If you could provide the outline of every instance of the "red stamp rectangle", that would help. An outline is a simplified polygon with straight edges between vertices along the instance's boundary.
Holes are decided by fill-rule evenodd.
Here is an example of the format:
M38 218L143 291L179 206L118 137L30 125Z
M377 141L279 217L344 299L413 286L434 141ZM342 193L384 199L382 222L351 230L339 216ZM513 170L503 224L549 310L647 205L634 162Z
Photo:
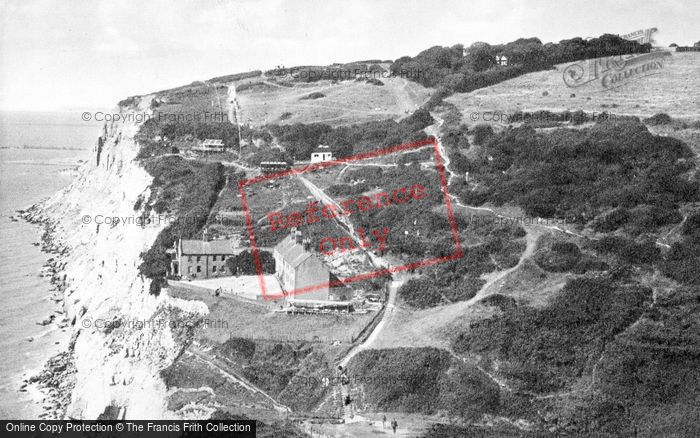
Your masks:
M426 139L328 161L313 163L240 181L238 185L250 243L262 298L267 301L304 295L305 300L341 300L351 283L454 260L462 257L459 234L448 191L447 180L437 141L432 137ZM273 287L266 281L260 249L273 246L276 283ZM391 252L400 253L401 263L383 263L382 255ZM434 159L434 169L424 161L405 162L400 155ZM312 182L312 177L331 186L325 190L334 190L342 195L332 196ZM425 259L424 245L432 245L438 248ZM257 193L246 194L246 189L261 184ZM441 223L450 233L435 234ZM257 204L249 200L254 196L264 199ZM347 275L335 275L341 267ZM423 242L423 247L412 245L418 241ZM397 157L399 162L383 162ZM275 209L268 208L273 203L279 204ZM448 242L451 249L445 255ZM416 254L420 259L411 259Z

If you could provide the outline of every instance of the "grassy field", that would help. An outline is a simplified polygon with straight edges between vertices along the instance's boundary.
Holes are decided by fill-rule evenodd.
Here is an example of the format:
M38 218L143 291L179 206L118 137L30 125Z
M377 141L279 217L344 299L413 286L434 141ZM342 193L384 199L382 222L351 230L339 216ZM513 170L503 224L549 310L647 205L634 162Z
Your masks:
M455 105L462 112L462 121L466 123L489 123L489 120L483 120L483 112L494 112L498 111L509 114L519 110L524 111L549 110L555 111L580 110L599 113L605 111L615 114L648 117L657 113L667 113L673 117L697 120L700 113L700 101L697 97L697 91L700 87L700 77L696 74L700 66L700 53L673 53L671 60L665 63L659 74L632 80L623 86L612 90L604 90L598 82L575 88L568 87L563 80L563 71L568 64L557 65L555 70L537 72L529 74L469 93L455 94L445 100ZM481 113L476 119L470 119L471 113Z
M326 80L310 83L291 83L283 85L269 81L260 81L259 85L250 87L238 93L242 115L242 121L253 126L258 126L270 123L288 124L295 123L324 123L335 126L392 118L397 119L404 117L416 109L428 99L430 90L402 78L384 78L382 87L359 81L341 81L336 83ZM306 99L311 93L322 93L325 97Z
M257 339L275 340L285 342L301 341L318 342L328 345L340 341L339 350L351 343L353 337L358 335L374 316L374 313L355 315L342 314L334 315L316 315L296 316L273 312L275 306L259 304L231 297L214 297L210 293L171 289L169 294L178 298L203 301L209 308L208 321L223 321L224 323L211 324L198 332L198 339L203 343L223 343L232 336Z

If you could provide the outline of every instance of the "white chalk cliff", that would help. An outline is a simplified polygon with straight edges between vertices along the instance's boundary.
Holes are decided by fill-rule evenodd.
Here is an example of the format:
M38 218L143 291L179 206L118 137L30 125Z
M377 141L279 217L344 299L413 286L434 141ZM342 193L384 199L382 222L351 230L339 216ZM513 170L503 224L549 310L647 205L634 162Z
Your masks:
M96 225L97 217L135 217L141 213L133 209L138 198L149 199L152 178L135 159L139 149L133 138L139 126L132 122L114 122L104 126L103 147L80 169L78 177L70 186L51 197L41 205L41 213L57 224L54 239L70 248L65 260L65 308L75 336L74 355L76 384L66 411L66 418L94 419L109 407L118 408L120 419L151 419L174 418L177 414L167 411L166 388L158 373L171 364L181 349L169 325L179 312L206 313L205 304L172 299L163 294L158 297L149 294L149 279L139 276L140 254L149 249L166 224L152 224L142 227L134 223ZM136 107L119 109L125 112L147 112L151 99L145 96ZM109 326L120 319L123 324L115 329ZM139 327L139 320L147 324Z

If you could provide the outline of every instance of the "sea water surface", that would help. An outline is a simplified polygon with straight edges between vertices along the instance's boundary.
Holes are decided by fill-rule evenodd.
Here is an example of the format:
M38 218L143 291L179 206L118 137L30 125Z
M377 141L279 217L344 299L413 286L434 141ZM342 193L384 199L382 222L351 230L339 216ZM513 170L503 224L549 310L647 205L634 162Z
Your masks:
M21 219L13 220L17 210L26 208L53 194L71 182L81 161L89 160L100 131L100 124L83 122L79 112L0 112L0 302L2 309L0 326L0 419L36 419L42 411L40 400L35 392L20 391L22 379L40 371L47 359L65 349L68 339L68 329L57 328L63 316L56 313L55 323L44 326L38 324L61 308L62 303L55 303L50 299L52 287L47 278L40 277L41 268L51 255L43 253L33 244L41 241L42 229Z

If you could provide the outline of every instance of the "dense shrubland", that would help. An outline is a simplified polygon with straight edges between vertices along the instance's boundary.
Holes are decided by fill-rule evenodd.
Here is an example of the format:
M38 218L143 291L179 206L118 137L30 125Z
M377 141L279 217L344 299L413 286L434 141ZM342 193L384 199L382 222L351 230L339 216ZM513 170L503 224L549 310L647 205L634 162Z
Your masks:
M321 384L323 378L332 375L331 366L323 354L315 349L314 344L303 342L298 343L254 340L243 338L232 337L217 348L217 353L235 368L239 370L244 377L273 396L294 409L303 411L312 409L321 399L328 389Z
M340 158L359 153L400 144L426 137L422 130L434 122L428 111L421 109L399 122L388 120L364 123L334 128L328 125L320 123L303 124L299 123L288 125L267 125L259 130L269 132L284 148L288 156L295 160L308 160L312 151L321 144L330 146L334 153L334 157Z
M681 240L672 244L670 249L661 264L662 271L668 276L681 283L698 286L700 283L700 211L696 211L687 216L681 228Z
M379 411L393 411L431 414L442 412L470 420L476 420L486 413L493 414L498 412L501 404L499 389L497 385L473 368L454 361L448 352L435 348L399 348L384 350L364 350L349 363L347 371L349 377L364 385L363 404Z
M158 294L169 268L170 258L166 251L179 238L187 239L202 238L201 233L208 219L210 211L217 199L218 194L226 180L227 172L221 163L209 163L192 160L186 160L178 156L154 158L145 162L146 170L154 177L151 189L151 197L143 207L143 213L146 217L150 215L151 210L166 217L169 222L165 229L160 233L149 250L141 254L142 262L139 268L140 273L152 280L151 293ZM242 174L229 174L230 180L235 182Z
M640 286L619 284L605 277L597 278L583 278L570 280L549 306L542 309L523 307L511 308L494 317L472 323L469 331L460 334L454 344L455 351L489 355L492 359L505 361L500 372L513 381L522 389L539 393L561 390L581 376L592 358L598 358L606 344L641 316L651 299L651 290Z
M410 306L416 308L426 308L448 303L467 300L473 297L486 282L480 276L498 269L506 269L514 266L518 263L520 256L526 245L521 239L525 234L523 228L511 226L494 226L486 223L467 226L461 222L459 230L483 236L483 243L468 247L462 247L463 256L455 260L441 263L419 270L423 274L420 278L408 280L398 291L400 299ZM444 238L433 242L427 253L433 256L445 256L455 253L455 247L453 241Z
M638 219L641 225L677 221L680 217L674 213L680 203L696 201L700 192L698 181L683 175L694 167L691 150L681 141L673 138L653 135L642 125L636 122L603 122L583 130L560 129L547 133L539 133L527 126L509 129L492 137L483 146L483 153L469 164L469 169L481 183L478 191L462 190L456 186L465 201L479 204L487 199L497 205L508 202L518 204L529 216L574 218L578 223L586 223L609 209L647 206L646 219ZM616 218L615 223L625 219Z

